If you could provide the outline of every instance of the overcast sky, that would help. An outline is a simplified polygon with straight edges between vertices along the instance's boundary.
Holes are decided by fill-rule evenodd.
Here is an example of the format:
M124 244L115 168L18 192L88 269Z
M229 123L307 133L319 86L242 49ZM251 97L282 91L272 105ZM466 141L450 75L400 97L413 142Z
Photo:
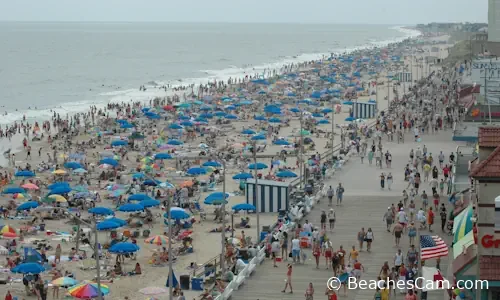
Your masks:
M476 22L487 22L487 0L377 0L261 0L175 0L38 0L0 0L0 21L79 21L136 22L152 21L157 22L265 22L300 23L351 23L374 24L397 24L401 25L434 22L459 22L463 21Z

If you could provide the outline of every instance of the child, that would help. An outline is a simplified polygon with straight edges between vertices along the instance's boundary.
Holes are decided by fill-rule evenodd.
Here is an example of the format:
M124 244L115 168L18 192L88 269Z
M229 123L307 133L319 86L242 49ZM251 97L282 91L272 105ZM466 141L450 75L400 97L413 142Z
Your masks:
M444 193L444 183L445 185L444 179L441 179L440 183L439 184L440 195L442 196Z

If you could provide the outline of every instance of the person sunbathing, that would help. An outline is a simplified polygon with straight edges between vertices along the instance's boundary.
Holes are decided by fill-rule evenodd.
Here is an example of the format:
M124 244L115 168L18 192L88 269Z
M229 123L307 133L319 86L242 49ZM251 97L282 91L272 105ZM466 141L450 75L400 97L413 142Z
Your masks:
M142 273L141 267L139 263L136 263L134 270L135 271L130 272L129 274L130 276L135 275L141 275Z
M250 218L248 217L244 218L241 218L241 222L235 226L238 228L250 228Z
M220 226L216 228L211 230L210 233L222 232L223 228L224 227ZM231 231L231 226L229 225L227 226L226 226L225 230L226 232Z

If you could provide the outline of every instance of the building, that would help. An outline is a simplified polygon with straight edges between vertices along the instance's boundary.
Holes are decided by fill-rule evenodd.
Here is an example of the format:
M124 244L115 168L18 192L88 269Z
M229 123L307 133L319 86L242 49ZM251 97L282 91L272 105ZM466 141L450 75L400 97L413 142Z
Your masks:
M491 42L500 42L500 0L488 0L488 41Z
M489 289L484 288L476 294L475 300L500 299L500 208L498 213L496 209L500 207L500 128L496 127L480 127L478 135L478 159L471 164L471 169L470 176L474 181L474 188L478 196L476 212L477 214L477 237L476 241L477 260L479 264L468 275L475 274L475 279L484 280L488 280L489 284ZM480 294L480 298L476 297Z

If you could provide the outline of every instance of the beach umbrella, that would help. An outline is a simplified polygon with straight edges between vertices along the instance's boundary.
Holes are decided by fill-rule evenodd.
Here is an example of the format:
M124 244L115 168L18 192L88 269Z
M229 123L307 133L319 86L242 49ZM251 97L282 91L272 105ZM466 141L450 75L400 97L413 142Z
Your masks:
M213 109L209 106L201 106L199 109L202 111L209 111Z
M129 129L134 128L134 125L129 123L124 123L120 125L120 128L125 129Z
M102 207L93 207L95 208L90 208L88 211L89 213L97 215L114 215L114 213L110 208Z
M253 104L252 101L246 100L243 101L239 103L242 105L249 105Z
M183 142L175 139L170 139L172 140L168 140L167 143L169 145L180 145L184 144Z
M346 119L345 117L345 121L347 121L351 122L357 120L353 117L347 117Z
M256 116L254 116L254 120L261 121L265 121L267 120L264 116L258 115Z
M148 118L151 119L161 119L161 116L157 114L150 114L145 116Z
M82 168L76 168L78 169L74 169L73 172L73 173L78 174L83 174L88 172L84 169Z
M128 144L128 142L123 140L116 140L112 142L111 145L112 146L124 146Z
M97 283L91 282L83 282L83 283L73 286L68 289L68 293L73 297L81 299L89 299L96 298L100 295L98 294L105 295L109 294L109 288L107 285L101 284L100 287L100 292Z
M232 120L238 119L238 117L236 115L228 114L224 116L224 118Z
M18 177L34 177L35 175L35 173L31 171L25 170L21 171L19 171L15 173L15 176Z
M133 132L128 138L128 139L133 140L141 140L145 139L145 136L142 134L138 132Z
M136 173L132 175L132 178L135 179L141 179L145 177L145 174L143 173Z
M170 218L173 219L178 220L183 219L187 219L191 217L184 209L177 207L172 207L170 210ZM165 213L164 216L165 218L169 218L168 213Z
M125 220L114 217L106 217L106 219L102 222L100 223L107 222L112 222L117 224L121 226L123 226L127 225L127 222Z
M138 203L141 205L145 208L153 207L158 206L162 203L161 202L157 200L153 199L145 199Z
M213 192L205 198L204 203L206 204L210 204L214 201L220 200L224 200L226 199L230 196L229 193L226 193L224 196L224 193L220 192Z
M49 191L48 195L52 195L57 194L59 195L66 194L72 191L73 190L69 187L63 186L59 186L61 187L57 187Z
M276 172L276 177L283 178L291 178L298 177L296 173L286 170L285 171L281 171L277 173Z
M291 144L287 141L283 139L279 139L275 141L274 140L273 144L282 146L286 145L290 145Z
M25 198L24 194L23 194L17 193L19 194L14 194L13 197L15 199L25 199Z
M20 187L8 187L4 189L2 193L5 194L10 194L25 193L26 191L26 190Z
M208 161L204 163L201 165L204 167L220 167L222 166L219 162L215 161Z
M258 162L259 163L253 163L248 165L248 168L252 170L258 169L257 170L267 169L269 167L266 164Z
M15 235L16 231L13 227L10 226L10 225L6 225L1 228L0 233L2 235L8 233L14 233Z
M191 118L191 116L185 115L181 115L180 117L179 115L179 120L190 120Z
M208 123L209 121L208 119L200 117L198 117L194 120L197 122L204 123Z
M329 108L325 108L320 111L323 113L331 113L333 110Z
M133 194L128 197L128 201L140 201L148 199L152 199L151 198L149 195L143 194Z
M313 113L312 116L316 118L320 118L323 117L323 114L319 113Z
M243 210L248 211L256 211L256 207L254 205L245 203L241 203L241 204L234 205L232 208L232 210L237 211Z
M180 125L188 127L191 127L195 124L190 121L184 121L180 123Z
M191 104L187 103L183 102L185 103L182 103L176 106L179 108L190 108L191 106Z
M83 167L80 163L76 162L66 162L64 165L65 168L72 169L76 169L83 168Z
M351 101L345 101L341 103L344 105L353 105L353 102Z
M330 124L330 121L326 119L321 119L323 120L319 120L318 119L317 124Z
M35 208L39 206L38 202L34 201L31 201L23 203L16 208L17 211L21 211L34 209Z
M243 130L241 133L247 135L252 135L256 133L254 130L248 129Z
M232 177L235 180L244 180L248 179L253 178L252 174L243 172L238 174L237 174Z
M32 183L27 183L23 185L20 187L30 190L38 190L39 188L38 186Z
M281 123L281 119L277 118L270 118L268 121L268 122L273 123Z
M257 93L260 95L263 95L267 93L265 90L261 90Z
M59 175L63 175L67 173L65 170L59 169L54 171L53 170L52 174Z
M156 180L146 179L143 183L144 185L149 186L156 186L161 183L160 181Z
M68 182L58 182L48 185L48 189L51 190L61 186L68 187L70 186Z
M74 279L70 277L59 277L51 282L52 285L62 287L70 287L75 285L79 282Z
M49 195L47 198L55 201L61 203L67 202L67 199L64 197L58 194L53 194L55 195ZM76 196L75 194L75 197L76 198L79 198L77 197ZM51 202L50 200L49 202Z
M188 169L186 173L189 175L205 175L207 172L207 170L203 168L199 167L193 167L189 169Z
M199 115L200 118L209 119L213 118L213 114L209 113L204 113Z
M155 235L157 236L153 236L146 239L145 240L146 243L160 246L162 245L166 245L169 243L169 239L165 236L161 235Z
M11 272L15 273L28 274L39 274L45 271L45 267L40 264L36 263L22 263L11 269Z
M137 245L133 243L129 242L120 242L115 244L108 249L109 252L116 254L121 254L132 253L136 252L140 250L140 247Z
M174 124L171 124L167 127L170 129L183 129L183 126L179 125L180 124L172 123Z
M224 109L229 110L236 110L236 106L234 105L226 105L224 108Z
M156 295L166 293L168 292L168 289L161 287L147 287L140 290L139 289L139 293L146 295ZM153 300L156 298L148 298L145 300Z
M170 159L174 158L170 155L172 154L166 153L157 153L156 155L155 153L154 159L157 160L162 160Z
M118 211L125 212L132 212L143 211L145 207L139 204L132 203L128 203L123 205L122 204L119 208L118 206Z
M223 117L227 114L225 112L221 111L216 111L214 114L215 116L219 117Z
M266 136L259 134L257 135L255 135L251 137L251 140L257 141L258 140L266 140Z
M103 231L115 229L120 227L123 226L115 222L107 220L104 221L100 222L96 225L97 230Z
M289 110L294 113L299 113L300 111L300 109L295 107L294 107Z
M112 158L105 158L101 160L100 160L99 164L101 165L104 164L109 165L115 167L119 165L118 161Z
M121 124L127 124L128 122L128 121L123 119L120 119L116 120L116 123Z
M175 189L175 186L172 184L168 182L162 182L164 183L160 183L159 186L164 188L171 189Z

